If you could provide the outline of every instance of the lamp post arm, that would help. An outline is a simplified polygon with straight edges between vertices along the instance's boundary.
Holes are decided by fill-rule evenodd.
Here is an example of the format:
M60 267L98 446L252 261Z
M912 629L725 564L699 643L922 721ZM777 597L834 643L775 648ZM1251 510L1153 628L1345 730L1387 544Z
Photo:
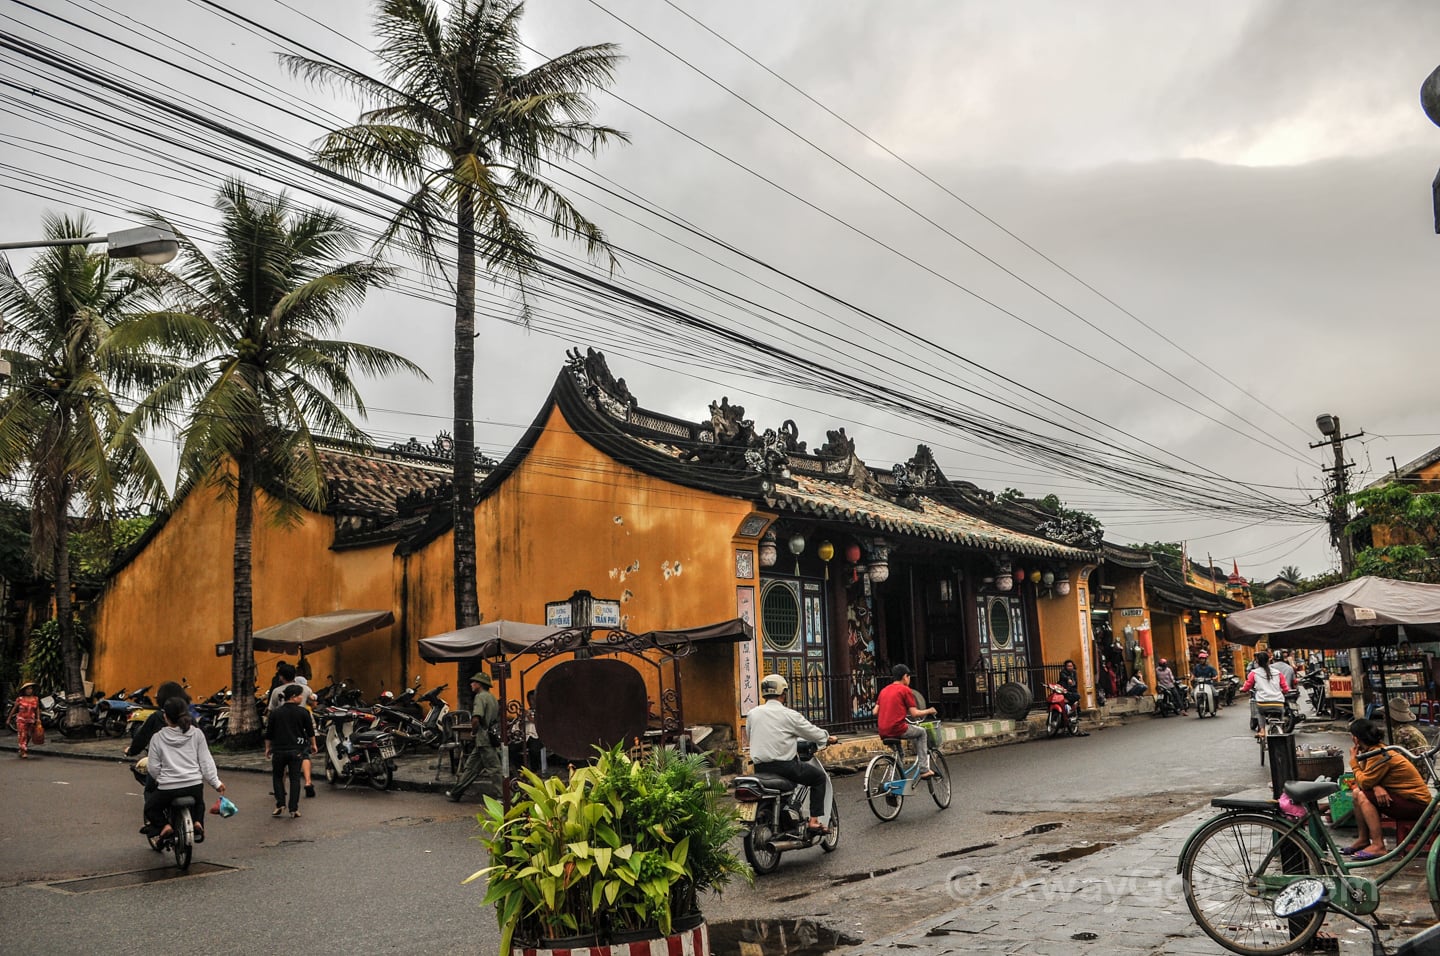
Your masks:
M106 242L107 236L90 236L76 238L0 243L0 251L24 249L84 245Z

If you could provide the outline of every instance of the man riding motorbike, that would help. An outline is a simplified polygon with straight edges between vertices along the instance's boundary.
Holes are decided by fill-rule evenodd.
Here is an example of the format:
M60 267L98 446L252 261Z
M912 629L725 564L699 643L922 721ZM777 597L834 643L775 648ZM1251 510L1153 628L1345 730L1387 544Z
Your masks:
M837 739L811 723L798 713L784 705L783 698L788 690L788 682L780 674L768 674L761 680L760 689L764 702L750 711L746 717L751 757L757 772L773 774L809 788L809 830L813 833L825 833L829 831L819 820L826 811L824 804L826 789L824 772L799 760L797 745L799 740L833 743Z

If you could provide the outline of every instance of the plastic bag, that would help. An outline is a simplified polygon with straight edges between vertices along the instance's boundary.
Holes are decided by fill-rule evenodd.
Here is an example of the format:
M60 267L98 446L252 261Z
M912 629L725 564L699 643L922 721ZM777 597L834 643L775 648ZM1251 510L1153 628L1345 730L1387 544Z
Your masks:
M1307 811L1305 807L1294 802L1288 794L1282 794L1279 800L1279 807L1282 813L1289 818L1297 820L1302 819L1306 816Z
M43 723L37 719L34 724L31 733L31 742L35 744L45 744L45 728Z
M238 811L238 807L228 797L220 796L210 808L209 812L212 814L228 817L235 815Z

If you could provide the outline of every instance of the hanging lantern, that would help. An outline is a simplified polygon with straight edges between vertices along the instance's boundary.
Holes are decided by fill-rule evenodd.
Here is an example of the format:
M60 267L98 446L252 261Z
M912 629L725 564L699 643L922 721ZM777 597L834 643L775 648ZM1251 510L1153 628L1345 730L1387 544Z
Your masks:
M1011 590L1014 584L1014 579L1012 575L1008 574L1001 574L996 577L994 582L996 590L1003 592L1007 592Z
M1055 588L1056 593L1060 596L1066 596L1070 593L1071 587L1068 570L1062 569L1057 580Z
M776 564L778 557L777 535L772 527L765 534L762 538L759 547L759 558L761 567L766 568L772 567Z
M1013 575L1014 583L1019 584L1024 582L1027 573L1021 568L1015 568Z
M859 545L853 542L846 547L845 554L845 559L848 563L853 565L859 563L862 553Z
M1052 570L1046 569L1039 580L1044 587L1049 588L1053 586L1055 582L1055 575Z
M1042 579L1042 573L1037 568L1029 573L1029 579L1032 584L1039 584Z
M817 549L817 554L825 564L824 576L827 581L829 577L829 571L828 564L834 556L835 550L833 544L827 540L822 542Z
M803 535L797 532L789 539L788 548L791 554L796 558L795 567L795 575L799 577L800 571L799 560L799 556L804 552L806 543Z

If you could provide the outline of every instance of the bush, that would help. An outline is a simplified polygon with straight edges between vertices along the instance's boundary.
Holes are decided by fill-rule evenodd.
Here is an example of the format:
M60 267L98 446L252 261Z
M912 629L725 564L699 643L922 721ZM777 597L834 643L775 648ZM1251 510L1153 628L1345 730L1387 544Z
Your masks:
M527 770L519 787L520 797L508 811L488 796L478 819L487 832L480 840L491 854L491 865L473 874L465 883L485 876L489 884L482 905L495 905L502 932L501 953L508 953L514 939L532 943L560 937L653 930L656 935L669 935L675 918L698 912L698 895L707 890L719 891L737 875L750 879L750 870L729 848L740 827L720 783L711 781L702 755L682 755L663 749L642 760L633 760L618 747L600 752L594 765L575 771L567 783L556 776L544 780Z

